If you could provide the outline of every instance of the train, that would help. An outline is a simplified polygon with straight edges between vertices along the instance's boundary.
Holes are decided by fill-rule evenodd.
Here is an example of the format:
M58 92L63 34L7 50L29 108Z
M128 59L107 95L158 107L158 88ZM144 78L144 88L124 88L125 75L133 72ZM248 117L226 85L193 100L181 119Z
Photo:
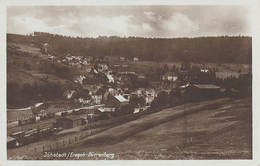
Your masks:
M18 121L18 125L21 126L28 124L35 123L36 123L36 117L29 117L31 118L22 119Z

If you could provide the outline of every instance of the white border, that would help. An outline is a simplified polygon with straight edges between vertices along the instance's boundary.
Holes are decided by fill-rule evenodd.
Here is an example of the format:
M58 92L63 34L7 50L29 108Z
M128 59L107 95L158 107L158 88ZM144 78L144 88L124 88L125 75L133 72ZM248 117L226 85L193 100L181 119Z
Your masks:
M240 166L245 165L256 166L260 164L259 157L260 156L259 151L260 146L259 141L259 106L260 82L259 65L260 59L259 55L260 51L260 32L259 24L260 16L260 0L208 0L204 1L200 0L195 1L193 0L152 0L144 0L140 2L140 0L93 0L95 1L87 0L48 0L37 1L35 0L0 0L0 19L1 23L0 40L0 58L1 90L1 95L0 128L2 133L0 137L0 165L8 166L11 165L34 165L38 164L43 165L82 165L105 165L103 164L114 165L116 164L121 165L149 165L153 166L162 165L210 165L215 166L233 165ZM12 161L6 160L6 88L6 18L6 6L45 6L43 5L60 6L64 6L71 5L75 6L80 5L242 5L249 6L252 10L252 34L253 56L253 106L253 160L158 160L137 160L129 161L125 160L121 161L59 161Z

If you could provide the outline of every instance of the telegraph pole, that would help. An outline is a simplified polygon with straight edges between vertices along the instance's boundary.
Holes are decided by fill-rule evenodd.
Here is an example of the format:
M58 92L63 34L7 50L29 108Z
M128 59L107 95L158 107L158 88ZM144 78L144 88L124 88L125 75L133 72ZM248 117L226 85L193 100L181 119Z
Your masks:
M183 122L183 146L186 147L187 145L187 134L188 136L187 129L187 114L186 116L184 112ZM184 110L185 112L187 100L187 88L185 84L184 102Z

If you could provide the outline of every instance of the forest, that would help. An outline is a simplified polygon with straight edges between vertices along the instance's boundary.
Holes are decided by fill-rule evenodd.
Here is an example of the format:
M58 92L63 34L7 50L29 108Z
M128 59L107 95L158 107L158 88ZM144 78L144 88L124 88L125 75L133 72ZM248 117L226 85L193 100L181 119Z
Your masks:
M85 57L94 56L124 56L127 60L131 60L135 57L139 57L139 60L152 61L167 61L178 62L186 60L195 63L207 63L211 62L216 63L241 63L252 64L252 37L242 36L229 36L207 37L185 38L150 38L136 37L100 36L96 38L82 37L72 37L40 32L35 32L34 35L27 35L7 34L7 42L12 42L28 44L32 44L41 49L42 53L49 54L62 58L69 54L76 56L81 56ZM47 49L43 48L45 43L49 43Z

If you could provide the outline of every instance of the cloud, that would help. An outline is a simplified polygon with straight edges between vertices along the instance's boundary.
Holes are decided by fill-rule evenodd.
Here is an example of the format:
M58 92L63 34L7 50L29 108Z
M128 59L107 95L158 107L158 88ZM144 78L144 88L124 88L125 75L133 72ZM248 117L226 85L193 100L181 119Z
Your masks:
M82 27L83 26L85 26L86 32L89 35L96 37L100 35L104 35L109 36L114 35L127 36L132 30L136 29L136 26L132 24L131 23L131 18L133 18L132 14L127 16L123 15L119 15L121 16L111 17L104 17L100 16L92 17L86 17L83 21Z
M156 13L150 12L144 12L144 13L147 17L149 21L157 22L162 20L162 16L158 15L154 14Z
M144 30L151 31L152 29L152 27L147 23L142 23L142 27Z
M199 31L199 25L191 20L190 21L189 17L183 14L179 13L174 13L169 19L165 20L164 20L162 25L164 29L164 30L175 33L175 34L178 33L180 35L192 35L192 33Z
M76 7L69 6L63 7L65 6L13 6L7 8L7 32L11 33L28 34L34 31L41 31L69 36L96 37L100 35L113 36L111 35L122 36L162 37L188 37L201 36L224 35L245 35L250 34L249 9L239 6L175 6L170 6L94 6L74 6Z
M155 13L151 12L144 12L144 14L146 17L145 23L142 23L143 28L147 30L148 28L151 32L152 29L154 34L159 34L165 36L163 37L181 36L185 35L192 36L194 32L200 31L199 30L199 26L196 22L191 20L188 16L180 13L174 13L168 17L164 17L160 15L156 15Z

